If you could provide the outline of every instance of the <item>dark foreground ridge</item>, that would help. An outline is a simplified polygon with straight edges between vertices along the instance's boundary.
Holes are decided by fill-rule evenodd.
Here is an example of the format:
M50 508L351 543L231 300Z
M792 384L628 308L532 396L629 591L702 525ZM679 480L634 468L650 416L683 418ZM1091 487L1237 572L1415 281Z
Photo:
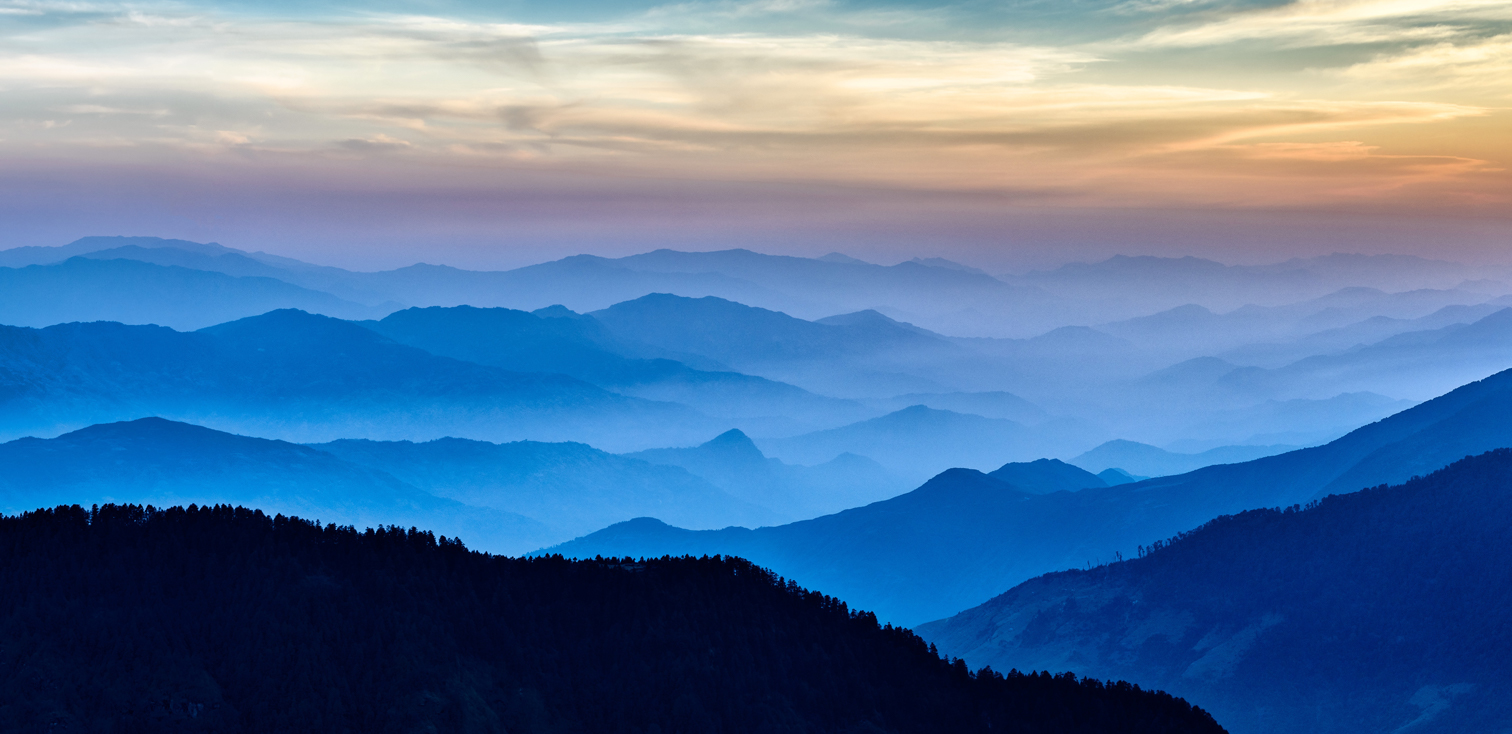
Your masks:
M1223 732L1208 714L1166 694L1064 675L970 674L963 661L943 661L912 631L878 625L875 618L734 557L574 562L556 557L521 559L484 555L427 532L394 528L363 532L225 506L155 509L109 505L93 510L67 506L0 520L0 731L411 732L897 732L1144 733Z

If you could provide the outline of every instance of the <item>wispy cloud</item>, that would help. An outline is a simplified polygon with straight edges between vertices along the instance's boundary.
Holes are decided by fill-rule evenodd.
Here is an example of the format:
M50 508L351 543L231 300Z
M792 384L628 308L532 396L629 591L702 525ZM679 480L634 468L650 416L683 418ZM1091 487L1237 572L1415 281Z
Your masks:
M374 14L307 19L245 17L180 6L26 2L0 3L4 44L0 54L0 155L79 155L81 151L177 148L190 155L301 156L313 160L374 156L432 166L558 166L565 171L733 180L808 181L947 190L1049 190L1086 202L1193 204L1329 204L1426 186L1476 187L1501 169L1494 146L1482 152L1406 150L1372 139L1375 130L1453 125L1490 114L1512 86L1512 37L1493 29L1512 20L1512 1L1303 0L1265 9L1206 4L1150 32L1071 44L974 42L883 33L752 30L744 22L755 17L843 14L845 10L818 0L676 3L603 23L510 23L448 17ZM1222 78L1171 68L1170 54L1260 42L1266 50L1370 43L1368 51L1310 63L1297 72L1237 71ZM1110 7L1125 13L1160 14L1171 2ZM1364 95L1339 86L1369 81ZM870 11L897 20L905 10Z

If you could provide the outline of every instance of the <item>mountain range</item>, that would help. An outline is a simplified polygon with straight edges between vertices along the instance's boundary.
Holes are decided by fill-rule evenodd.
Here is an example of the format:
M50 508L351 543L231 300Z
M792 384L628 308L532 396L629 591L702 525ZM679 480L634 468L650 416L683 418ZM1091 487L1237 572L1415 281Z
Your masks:
M114 502L158 505L251 504L267 511L362 527L396 524L430 528L492 552L519 554L631 518L653 514L696 528L770 524L795 513L778 496L763 503L741 499L679 466L610 454L579 443L514 442L501 444L452 438L422 442L346 439L311 446L237 435L157 417L86 427L52 439L24 438L0 444L0 463L8 469L0 479L0 512L13 513L67 502L85 504ZM849 473L866 462L858 458L830 469L775 466L800 480L811 470L810 484L794 483L822 497L832 474ZM865 489L886 494L887 489L868 484ZM820 498L804 496L796 502L818 502Z
M24 438L0 444L0 511L12 514L60 504L99 504L125 502L163 506L198 504L240 504L257 506L268 513L306 516L327 522L368 527L396 524L427 527L449 535L467 537L480 546L503 551L521 552L554 536L546 525L521 515L434 496L387 473L341 460L326 452L285 442L239 436L154 417L127 422L93 426L50 439Z
M51 432L152 414L236 432L310 442L358 435L384 439L417 439L456 435L495 440L533 438L587 440L607 448L631 449L683 441L688 436L712 433L717 424L686 407L623 396L563 375L519 373L442 357L395 342L353 323L293 310L280 310L188 333L152 326L128 326L109 322L65 324L38 329L0 326L0 364L6 389L0 396L0 430L12 436Z
M469 362L520 372L565 375L617 395L690 408L677 419L642 421L661 432L637 442L616 431L585 432L571 418L545 432L477 433L484 420L434 433L389 426L389 432L276 433L270 424L215 423L208 415L173 415L240 431L312 440L358 435L387 439L461 435L489 439L581 439L615 451L682 445L737 427L760 442L847 426L915 405L1031 425L1054 424L1038 455L1072 457L1111 439L1126 439L1195 454L1220 445L1317 444L1506 364L1495 309L1510 286L1450 263L1394 257L1333 256L1272 266L1227 266L1192 259L1118 258L1035 275L994 278L972 267L934 258L883 267L851 258L770 256L742 250L700 253L660 251L616 259L580 256L509 271L485 272L422 264L390 271L362 273L218 245L144 237L91 237L58 247L0 251L0 323L38 327L101 320L196 329L288 308L352 320L406 345ZM156 409L98 415L25 431L46 433L134 415L169 413ZM1228 366L1215 375L1167 367L1190 357ZM1171 292L1158 304L1138 294L1158 283ZM523 411L516 422L544 426L555 419ZM1283 420L1274 404L1296 404L1295 420ZM1374 408L1341 395L1378 394ZM374 425L413 418L391 414L369 420ZM1184 442L1208 442L1201 448L1172 448ZM995 456L986 466L1027 455ZM1236 304L1246 293L1271 295Z
M1133 556L1140 545L1195 527L1215 517L1258 507L1287 506L1433 471L1461 457L1512 444L1512 370L1460 388L1326 444L1241 463L1211 466L1189 473L1112 486L1034 494L979 471L952 468L912 492L841 513L770 528L690 531L645 518L619 524L549 550L572 557L734 554L749 558L803 583L826 588L877 611L881 618L910 625L955 614L1038 574Z

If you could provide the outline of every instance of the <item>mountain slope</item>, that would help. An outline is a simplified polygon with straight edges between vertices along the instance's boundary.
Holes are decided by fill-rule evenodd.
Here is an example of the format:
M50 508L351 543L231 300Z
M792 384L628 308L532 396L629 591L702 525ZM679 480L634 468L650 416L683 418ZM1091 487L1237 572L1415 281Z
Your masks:
M1259 507L1289 506L1338 489L1352 477L1370 477L1375 481L1403 481L1424 467L1439 467L1466 455L1512 444L1512 370L1464 387L1352 433L1329 444L1238 464L1213 466L1187 474L1107 487L1032 496L978 472L957 468L943 473L913 492L886 501L813 520L757 530L685 531L647 520L619 524L554 549L579 556L731 553L747 557L801 582L819 585L875 610L883 618L911 625L957 613L1038 574L1133 556L1139 546L1197 526L1217 516Z
M0 445L0 512L16 512L41 506L126 502L164 506L178 504L253 504L271 513L298 514L331 523L370 525L400 524L432 527L494 551L520 553L554 536L543 524L516 514L467 505L428 494L385 473L342 461L327 453L288 443L235 435L156 418L93 426L52 439L23 438Z
M1504 730L1512 718L1512 698L1505 693L1505 661L1512 652L1512 630L1504 622L1512 591L1512 451L1499 449L1401 485L1329 497L1303 511L1258 510L1218 519L1137 559L1088 571L1051 574L1023 584L977 608L919 629L946 652L1001 669L1072 666L1096 676L1125 677L1189 697L1216 712L1235 732L1315 733L1373 731L1451 732Z
M1066 676L974 675L935 656L920 639L737 559L666 559L639 564L512 559L477 554L427 531L392 529L364 532L224 506L160 511L109 505L93 510L66 507L0 519L0 596L10 602L0 620L8 664L0 669L0 729L26 733L65 730L267 732L410 731L638 734L642 732L1007 732L1022 734L1217 734L1223 731L1209 716L1170 696Z
M779 515L754 503L737 500L704 480L678 468L655 465L610 454L579 443L546 443L524 441L501 444L450 438L421 443L346 439L312 446L347 461L386 472L428 492L479 507L489 507L534 518L553 527L559 538L569 538L615 522L652 514L668 518L684 526L701 528L769 524Z

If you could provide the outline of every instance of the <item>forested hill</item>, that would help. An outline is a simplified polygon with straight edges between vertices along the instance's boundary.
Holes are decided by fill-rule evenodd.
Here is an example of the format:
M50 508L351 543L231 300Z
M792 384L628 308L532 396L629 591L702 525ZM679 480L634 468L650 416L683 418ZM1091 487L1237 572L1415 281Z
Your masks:
M733 558L667 559L636 562L503 558L467 551L460 543L415 530L356 531L227 507L158 510L109 505L91 511L69 506L0 519L0 710L0 731L411 732L839 732L1202 733L1223 731L1207 714L1163 693L1065 676L970 673L961 661L946 662L908 630L878 626L875 617L782 580L745 561Z

